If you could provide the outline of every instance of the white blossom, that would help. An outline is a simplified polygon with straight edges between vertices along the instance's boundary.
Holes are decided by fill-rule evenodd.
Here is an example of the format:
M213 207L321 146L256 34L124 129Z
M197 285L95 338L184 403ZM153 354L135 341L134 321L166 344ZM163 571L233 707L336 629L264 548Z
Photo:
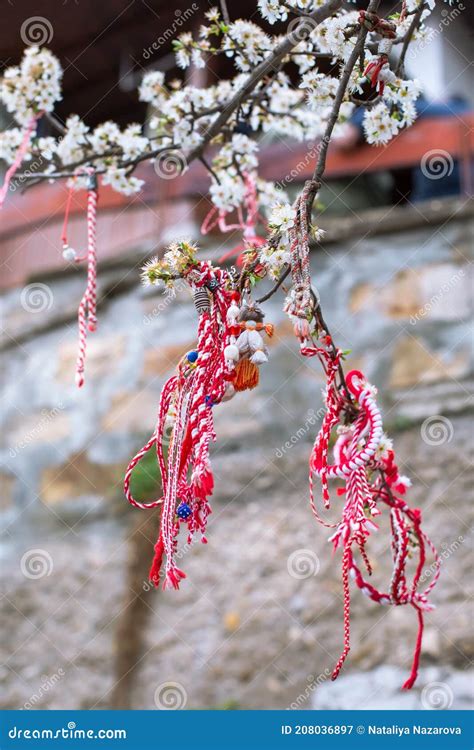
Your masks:
M286 232L294 226L295 218L295 209L290 204L284 203L280 203L275 205L272 209L269 220L269 225L271 228Z
M107 170L107 171L102 180L104 185L110 185L114 190L127 196L133 195L139 191L144 183L144 180L142 180L130 175L126 176L126 170L122 168L112 167Z
M139 98L151 106L145 136L140 125L134 124L121 128L114 122L108 121L92 129L75 114L67 118L64 133L59 137L39 137L32 131L25 161L40 157L45 160L42 172L56 172L77 163L92 165L104 176L104 183L129 196L140 189L142 182L127 171L132 163L159 149L180 150L185 157L201 145L212 125L246 83L255 66L268 57L287 31L290 18L297 27L298 14L291 14L291 9L307 15L324 4L325 0L257 0L260 17L277 28L272 36L256 22L258 18L233 20L226 25L218 8L211 8L204 14L206 20L196 35L186 30L173 42L178 66L203 68L213 54L224 54L233 62L234 72L230 78L202 87L186 84L182 80L166 81L163 71L150 71L144 75L139 87ZM285 138L305 142L318 141L325 131L339 85L339 71L354 47L353 27L357 28L358 10L342 10L315 27L282 62L282 70L269 69L269 75L255 85L250 96L229 114L225 129L210 142L215 151L212 161L211 200L220 211L231 211L241 204L245 194L244 173L252 173L257 181L259 211L271 212L270 225L285 234L291 226L293 214L284 194L271 183L258 179L258 137L263 133L266 139ZM62 69L58 61L48 50L29 47L20 64L6 70L0 83L0 99L21 127L9 129L0 135L0 158L11 165L22 140L25 125L43 112L51 112L61 96ZM366 139L371 144L385 144L403 128L412 124L416 118L415 102L420 90L419 82L400 78L388 63L380 71L379 83L385 83L382 100L365 112L363 127ZM336 137L353 112L354 106L348 91L342 101L334 131ZM350 76L350 91L362 98L367 85L357 64ZM328 55L333 64L331 74L321 73L316 56L321 53ZM403 22L397 21L399 37L406 33L413 16L408 15ZM367 48L364 52L364 67L379 56ZM409 14L420 6L421 0L406 0ZM431 13L435 0L426 0L424 14ZM368 32L368 42L376 43L379 35ZM74 187L85 185L85 178L81 176L74 181ZM427 34L423 27L416 33Z
M23 59L19 67L13 67L6 70L0 85L0 99L19 124L25 125L34 117L43 112L51 112L54 108L55 103L61 99L60 83L62 76L62 69L57 59L49 50L36 47L29 47L24 53Z

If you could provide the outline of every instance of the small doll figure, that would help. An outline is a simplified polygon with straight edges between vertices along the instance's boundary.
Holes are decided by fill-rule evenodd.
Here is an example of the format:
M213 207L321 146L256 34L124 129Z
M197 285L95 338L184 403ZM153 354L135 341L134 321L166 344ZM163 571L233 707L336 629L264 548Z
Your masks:
M238 324L242 331L237 340L236 345L239 351L239 360L235 368L236 376L233 384L236 391L241 391L254 388L259 384L259 366L268 361L268 350L264 343L261 332L265 332L270 338L273 334L273 325L263 323L264 315L259 307L252 304L241 308L238 318Z

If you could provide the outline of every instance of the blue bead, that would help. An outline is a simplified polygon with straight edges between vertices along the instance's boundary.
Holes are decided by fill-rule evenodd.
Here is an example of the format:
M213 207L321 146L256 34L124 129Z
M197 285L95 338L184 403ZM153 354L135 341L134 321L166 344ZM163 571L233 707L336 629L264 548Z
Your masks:
M192 514L192 510L188 504L183 502L179 505L179 506L177 510L177 514L180 519L186 520Z
M186 357L189 362L192 363L196 362L198 358L198 352L194 350L192 350L187 353Z

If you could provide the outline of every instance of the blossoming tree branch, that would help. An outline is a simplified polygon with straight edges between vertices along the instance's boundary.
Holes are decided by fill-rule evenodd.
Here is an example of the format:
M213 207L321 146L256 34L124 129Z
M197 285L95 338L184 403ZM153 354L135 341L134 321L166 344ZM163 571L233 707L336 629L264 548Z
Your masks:
M80 387L85 379L87 335L96 329L96 221L100 185L108 185L127 196L140 191L144 182L133 174L142 161L156 162L158 171L185 171L194 160L200 160L208 171L212 207L200 230L242 231L239 269L202 260L194 243L178 238L163 255L145 262L142 280L172 293L177 282L187 285L193 295L197 314L196 348L184 355L161 391L156 429L127 467L123 488L130 503L139 508L161 507L160 522L149 578L156 585L178 588L186 573L177 566L177 543L183 529L189 543L198 535L204 543L214 483L210 459L210 443L215 440L213 410L245 390L258 387L261 366L269 360L266 339L273 335L273 325L265 321L264 302L281 290L285 290L284 309L292 321L302 357L317 357L325 373L325 414L309 459L309 505L318 522L331 529L329 540L340 553L344 604L343 649L332 675L336 679L350 650L350 577L366 596L383 605L411 605L417 614L418 630L411 671L404 687L411 688L417 676L425 612L432 607L427 598L439 575L439 556L421 526L421 512L406 502L409 480L400 473L390 439L384 434L374 388L360 371L344 372L344 354L333 340L310 278L309 245L324 233L312 214L324 175L328 147L357 107L364 107L363 128L367 142L380 147L416 119L415 101L421 90L417 81L406 78L404 62L410 43L426 34L425 21L435 5L434 0L403 0L389 19L378 15L380 0L370 0L361 12L342 0L258 0L258 13L277 32L271 36L252 20L229 20L226 3L209 11L197 37L185 32L173 42L179 68L206 68L217 55L231 58L236 71L232 78L204 88L166 79L161 71L146 72L139 88L139 99L148 103L151 114L146 129L134 123L122 130L110 120L92 130L78 114L71 114L63 125L54 114L55 103L61 99L61 64L48 49L28 48L19 66L6 70L0 85L0 97L18 124L0 134L0 156L8 165L0 200L3 204L13 179L27 187L42 181L66 180L69 193L62 236L63 256L68 263L87 263L87 282L78 312L79 344L75 379ZM259 176L259 138L266 133L320 143L312 180L308 180L292 205L282 190ZM384 591L371 584L372 567L367 550L370 535L378 529L377 518L385 508L390 517L393 575ZM132 496L131 481L134 467L150 449L155 451L162 478L161 495L151 502L142 504ZM71 198L74 190L87 190L87 252L82 255L68 245L67 222ZM340 520L334 523L326 519L335 482L342 507ZM425 590L420 589L427 556L434 557L434 574ZM38 122L46 118L56 136L37 136ZM254 297L256 285L270 278L270 291ZM329 73L320 72L320 59L330 60ZM321 502L314 496L315 479L321 488Z

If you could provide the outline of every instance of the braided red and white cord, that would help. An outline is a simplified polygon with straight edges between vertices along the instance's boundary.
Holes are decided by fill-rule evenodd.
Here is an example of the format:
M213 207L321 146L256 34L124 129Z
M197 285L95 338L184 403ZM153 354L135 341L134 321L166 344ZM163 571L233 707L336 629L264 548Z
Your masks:
M186 574L174 564L180 525L185 522L188 527L188 544L198 531L204 544L207 521L210 512L209 497L212 493L214 482L209 457L209 444L215 437L212 408L220 402L227 388L230 363L226 361L224 352L230 338L227 313L232 303L232 296L224 287L229 278L226 272L211 267L209 263L201 263L198 272L194 271L190 284L197 289L212 288L208 301L200 311L197 348L198 356L195 364L191 366L186 356L181 360L177 374L167 381L161 395L157 428L149 440L131 461L125 475L124 493L132 506L149 508L162 504L159 538L155 546L155 554L150 571L150 581L159 586L163 557L166 557L163 586L177 588ZM155 444L162 478L163 497L151 503L140 503L133 498L129 487L133 468ZM165 426L172 405L176 413L166 460L163 447L166 441ZM176 514L179 503L189 506L189 516L181 518Z
M97 187L88 188L87 203L87 281L86 288L78 309L79 350L76 365L76 383L78 387L82 387L84 383L84 376L87 340L87 332L95 332L97 324L96 308L97 288L97 263L96 230L98 194Z
M358 415L354 423L348 427L343 426L333 450L335 462L328 465L327 453L331 432L337 423L341 426L341 418L347 405L343 398L334 399L332 388L328 390L326 399L327 411L310 459L311 487L313 473L322 481L324 507L329 508L328 478L343 479L345 486L337 491L346 498L339 524L327 524L317 511L311 488L311 506L318 522L337 528L329 539L336 548L343 547L342 572L344 607L344 647L331 678L336 679L350 650L350 593L349 576L353 578L365 595L380 604L411 605L417 610L419 626L411 673L403 687L411 688L416 679L420 657L423 626L423 611L431 608L427 598L439 576L440 560L432 543L421 530L421 511L412 508L398 495L406 490L394 461L393 450L377 455L383 433L382 422L372 389L359 371L351 371L346 378L348 390L357 403ZM379 500L390 507L392 532L393 572L388 593L381 592L366 581L354 560L353 548L358 549L369 575L373 572L365 548L370 534L378 528L373 519L380 515ZM425 563L427 545L434 556L435 573L428 587L422 593L418 590ZM406 565L409 552L418 549L418 564L410 586L407 581Z

